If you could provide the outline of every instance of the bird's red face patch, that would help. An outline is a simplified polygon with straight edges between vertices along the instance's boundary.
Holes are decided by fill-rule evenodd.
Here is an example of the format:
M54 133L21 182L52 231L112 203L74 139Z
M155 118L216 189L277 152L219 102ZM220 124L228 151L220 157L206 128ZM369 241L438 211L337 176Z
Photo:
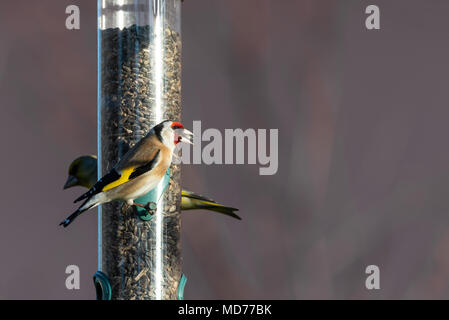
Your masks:
M174 121L173 123L172 121L171 127L173 130L180 129L184 129L184 126L179 122Z
M184 129L184 126L179 122L173 121L171 125L171 128L174 130L180 129ZM181 143L182 137L175 132L174 143L176 146L180 141Z
M176 133L174 135L174 144L177 145L180 141L181 143L182 137Z

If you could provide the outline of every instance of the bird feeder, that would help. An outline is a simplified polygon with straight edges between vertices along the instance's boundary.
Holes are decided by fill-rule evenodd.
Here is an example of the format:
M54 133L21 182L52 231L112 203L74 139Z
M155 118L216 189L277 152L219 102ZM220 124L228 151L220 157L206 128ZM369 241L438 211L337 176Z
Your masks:
M181 121L181 0L98 0L98 131L99 178L111 170L121 157L155 125L165 120ZM145 210L117 202L102 205L98 214L98 267L102 277L97 279L100 284L107 281L108 296L113 299L175 299L179 296L178 285L182 280L180 246L180 202L181 198L180 175L180 166L172 164L158 187L142 198L135 200L143 204L150 202L156 203L156 213L152 215L146 214Z

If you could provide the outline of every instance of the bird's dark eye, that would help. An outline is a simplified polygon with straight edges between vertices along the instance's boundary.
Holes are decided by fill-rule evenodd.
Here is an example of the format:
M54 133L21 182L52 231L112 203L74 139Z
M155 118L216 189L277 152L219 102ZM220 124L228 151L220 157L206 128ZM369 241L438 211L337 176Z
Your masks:
M173 130L180 129L180 127L176 125L172 127Z
M79 165L77 164L73 166L72 166L69 171L70 176L71 175L75 175L78 170Z

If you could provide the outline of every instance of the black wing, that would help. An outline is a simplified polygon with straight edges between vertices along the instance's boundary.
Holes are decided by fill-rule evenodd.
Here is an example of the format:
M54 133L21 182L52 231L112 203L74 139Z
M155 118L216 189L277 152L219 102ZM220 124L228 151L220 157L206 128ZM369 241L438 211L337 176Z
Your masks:
M74 201L75 203L85 199L93 196L103 191L104 188L111 183L121 178L121 173L114 168L97 182L89 191L82 195ZM143 174L152 170L158 161L160 152L159 149L155 156L152 160L140 167L136 167L127 179L129 181Z
M96 183L90 190L82 195L74 201L74 203L78 202L87 198L89 198L101 192L105 186L119 179L120 179L121 175L116 169L113 169L98 181Z
M160 150L158 150L156 154L151 161L150 161L144 165L136 168L134 170L129 177L129 180L133 179L143 174L152 170L158 161L160 153Z

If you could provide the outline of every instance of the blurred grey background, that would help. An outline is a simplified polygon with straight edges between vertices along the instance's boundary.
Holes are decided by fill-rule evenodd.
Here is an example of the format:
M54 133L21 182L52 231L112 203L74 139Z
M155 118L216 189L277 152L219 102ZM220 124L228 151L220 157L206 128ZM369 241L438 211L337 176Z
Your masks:
M185 213L182 224L183 269L188 278L185 294L186 299L246 298L301 299L309 298L366 299L449 298L449 151L447 147L449 108L449 50L447 17L449 2L442 0L348 1L326 0L186 0L183 5L183 122L190 127L193 120L202 120L203 128L279 128L279 172L273 176L259 176L256 165L184 165L183 186L240 209L242 222L200 211ZM0 299L95 299L91 277L97 268L97 217L95 209L82 217L66 231L57 224L75 208L71 201L83 190L62 191L69 162L78 155L96 152L96 0L2 0L0 4L0 36L1 158ZM381 31L368 31L365 27L365 7L374 3L381 8ZM65 287L65 267L71 264L79 265L81 272L81 290L69 292ZM372 263L381 268L381 291L365 290L365 267ZM72 3L81 8L81 31L70 31L65 28L65 8Z

